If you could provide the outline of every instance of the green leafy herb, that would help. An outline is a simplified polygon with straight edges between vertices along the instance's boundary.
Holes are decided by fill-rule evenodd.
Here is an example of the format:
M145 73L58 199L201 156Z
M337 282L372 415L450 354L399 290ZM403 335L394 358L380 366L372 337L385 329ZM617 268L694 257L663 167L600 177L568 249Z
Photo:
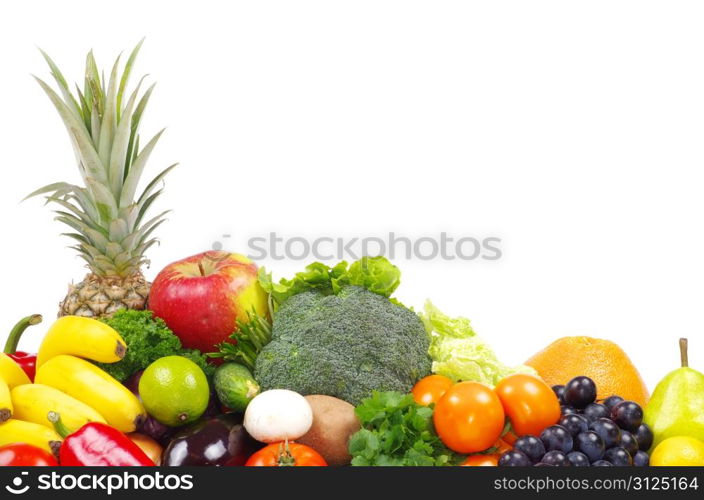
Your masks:
M101 320L117 331L125 341L128 347L125 357L117 363L94 363L102 369L121 382L126 380L137 371L144 369L154 361L162 357L172 355L180 355L190 359L203 369L207 376L211 377L214 372L215 367L207 363L206 357L197 350L183 348L180 340L167 326L163 320L153 317L152 311L119 310L110 318Z
M461 457L445 447L435 432L432 419L433 408L416 404L412 395L395 392L374 392L372 397L366 399L354 410L363 428L351 437L349 447L353 466L432 466L451 465L457 463Z
M375 257L364 257L348 266L347 262L343 261L332 267L320 262L315 262L307 266L304 271L298 273L291 279L281 279L278 283L274 282L271 275L263 267L259 272L259 280L261 285L270 295L276 305L281 304L289 298L300 293L311 290L317 290L327 295L337 294L344 286L353 285L363 287L370 291L388 298L396 289L400 283L400 270L382 255Z
M228 337L234 342L224 342L217 345L219 352L208 353L207 356L213 358L221 358L226 361L235 361L253 370L256 359L261 349L271 341L271 324L269 320L256 314L257 313L253 311L248 314L248 322L243 322L237 319L237 325L238 329Z

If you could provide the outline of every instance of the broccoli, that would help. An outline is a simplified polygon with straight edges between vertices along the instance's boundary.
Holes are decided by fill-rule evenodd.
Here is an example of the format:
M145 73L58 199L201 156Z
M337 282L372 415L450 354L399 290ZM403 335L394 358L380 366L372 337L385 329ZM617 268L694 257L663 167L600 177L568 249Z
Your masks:
M122 309L116 312L112 317L101 320L116 330L121 336L127 345L127 352L123 359L115 363L101 363L95 362L95 364L122 383L136 372L145 368L155 360L170 355L180 355L186 357L202 368L209 378L213 375L215 367L207 363L205 356L197 350L183 348L180 339L171 331L163 320L153 316L152 312L148 310L139 311Z
M356 405L371 395L373 390L408 392L417 380L430 373L431 361L428 354L429 340L423 324L416 314L382 296L357 286L346 286L336 295L329 295L313 290L294 295L282 304L274 316L272 341L262 349L255 363L255 377L263 389L283 388L296 391L304 395L319 394L334 396Z

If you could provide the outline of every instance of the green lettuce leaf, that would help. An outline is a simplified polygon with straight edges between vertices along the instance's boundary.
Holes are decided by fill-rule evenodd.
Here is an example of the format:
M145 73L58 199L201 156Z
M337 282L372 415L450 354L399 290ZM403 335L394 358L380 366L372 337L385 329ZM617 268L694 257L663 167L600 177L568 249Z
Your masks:
M396 289L400 283L400 270L384 257L379 256L377 257L365 257L353 263L347 272L348 284L363 287L370 291L388 298Z
M278 283L274 282L271 275L263 267L259 271L259 281L264 290L271 295L276 304L281 304L291 297L300 293L311 290L317 290L327 294L337 294L343 287L351 285L359 286L388 298L400 284L400 270L382 255L375 257L364 257L349 265L345 260L332 267L320 262L311 263L302 271L298 273L291 279L281 279Z
M420 314L430 338L429 354L433 360L432 369L434 373L446 376L455 381L477 381L492 386L496 385L502 378L515 373L538 374L535 370L526 366L511 367L502 363L488 344L476 334L472 327L469 319L461 317L451 318L443 313L429 301L426 301L424 314Z

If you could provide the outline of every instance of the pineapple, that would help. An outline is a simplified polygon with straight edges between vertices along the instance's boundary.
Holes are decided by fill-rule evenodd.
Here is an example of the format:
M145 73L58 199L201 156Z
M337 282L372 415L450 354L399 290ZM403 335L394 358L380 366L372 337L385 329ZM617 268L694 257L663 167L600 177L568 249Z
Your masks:
M150 285L141 272L141 267L149 263L144 253L157 242L152 233L164 220L165 212L151 218L145 216L162 191L162 180L177 164L171 165L152 179L137 197L138 185L150 155L163 131L156 134L143 148L139 147L138 127L154 86L149 87L140 97L141 80L131 94L125 94L132 67L141 46L141 41L134 49L120 73L120 56L115 62L108 80L99 74L92 50L87 56L84 87L72 93L59 69L47 54L42 53L58 86L59 94L43 81L35 77L54 105L68 130L77 160L83 186L60 182L43 187L26 198L45 194L47 201L56 205L56 219L70 227L71 231L64 234L76 241L72 247L86 263L90 272L81 283L69 286L68 294L60 305L59 316L74 315L93 317L109 316L119 309L142 309L146 307Z

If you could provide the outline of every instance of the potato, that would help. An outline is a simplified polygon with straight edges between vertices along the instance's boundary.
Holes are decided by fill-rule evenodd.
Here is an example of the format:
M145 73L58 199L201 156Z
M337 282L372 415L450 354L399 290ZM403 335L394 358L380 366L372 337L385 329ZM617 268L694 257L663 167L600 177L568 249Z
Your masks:
M330 466L338 466L350 464L351 457L348 451L349 437L361 428L354 412L354 406L347 402L334 397L323 395L310 395L305 397L313 411L313 424L309 431L302 437L296 440L296 442L310 446L323 456Z

